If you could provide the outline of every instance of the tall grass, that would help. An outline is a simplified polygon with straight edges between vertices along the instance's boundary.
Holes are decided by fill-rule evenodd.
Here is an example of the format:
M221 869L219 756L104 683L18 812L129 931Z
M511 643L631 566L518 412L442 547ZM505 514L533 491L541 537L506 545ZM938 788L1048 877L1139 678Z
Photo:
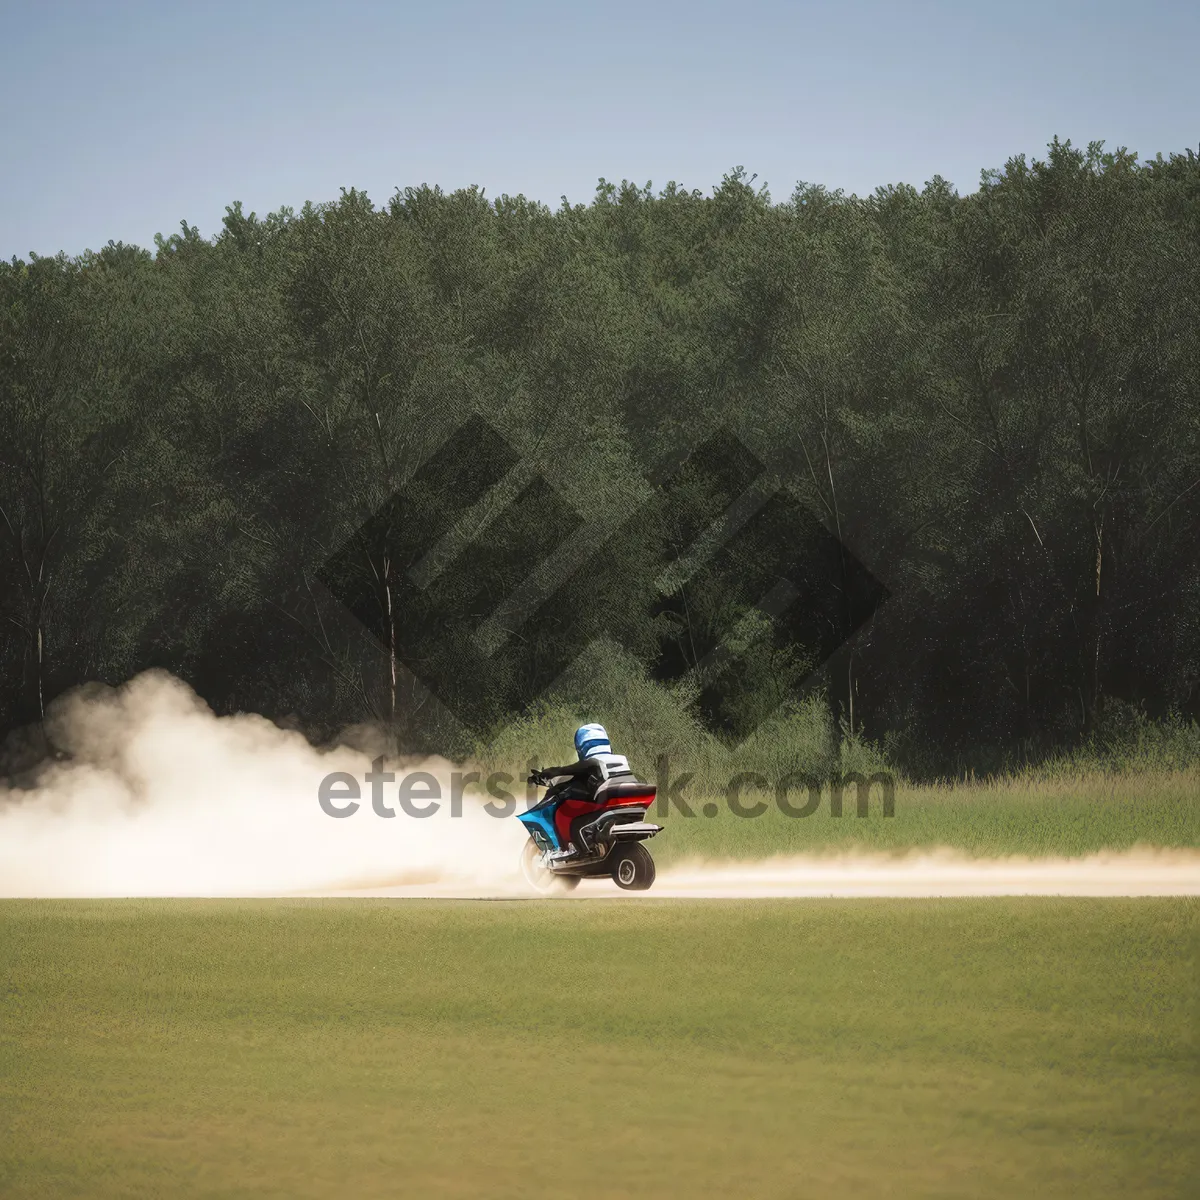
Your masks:
M824 778L851 771L872 772L889 769L882 751L871 743L836 729L825 696L818 692L777 711L740 745L730 748L701 725L691 709L691 697L684 689L668 687L648 677L640 663L617 645L594 645L563 677L556 688L491 741L474 746L472 759L486 769L516 771L531 761L544 766L573 761L573 733L582 722L599 721L608 729L615 751L627 755L635 771L648 778L662 756L668 757L672 773L691 772L699 790L722 791L731 775L749 771L776 779L798 771Z
M616 750L627 755L636 772L659 785L691 775L681 795L691 816L675 806L658 809L668 832L656 842L655 855L666 862L694 856L741 857L847 850L903 851L939 845L976 855L1031 854L1073 855L1138 846L1200 847L1200 726L1177 719L1154 722L1134 707L1110 702L1092 736L1078 748L988 776L919 781L897 769L880 746L836 727L826 697L818 692L778 711L741 744L730 749L695 720L687 693L655 682L620 647L596 647L541 701L489 743L476 746L473 758L484 769L522 776L528 763L554 766L573 759L572 734L580 723L599 720L607 726ZM874 787L866 819L856 816L855 792L848 789L841 818L833 816L829 782L852 774L889 776L894 788L894 816L883 816L880 787ZM814 814L801 820L784 814L777 801L778 783L796 772L826 783ZM766 786L749 783L739 789L742 805L763 808L757 818L740 817L730 810L729 784L738 775L760 775ZM803 804L802 796L790 793L791 804Z
M775 780L795 771L825 779L855 771L869 774L883 770L904 785L970 783L987 780L1003 788L1024 782L1079 779L1100 775L1130 775L1184 772L1200 767L1200 725L1175 717L1153 721L1138 707L1110 699L1104 706L1095 730L1079 746L1032 759L1014 750L1000 769L979 778L969 769L952 778L906 773L888 751L888 738L882 745L836 726L826 696L818 691L779 709L739 745L729 748L697 721L688 691L650 679L641 664L619 646L595 644L581 657L550 692L491 740L474 745L471 758L485 768L520 770L530 761L551 766L574 759L572 735L580 723L599 720L609 731L616 751L627 754L635 770L644 775L653 772L660 756L668 755L673 773L692 772L697 790L720 793L734 773L754 772Z
M866 818L858 816L849 790L840 817L833 816L827 788L816 811L804 820L784 815L768 791L745 791L744 804L760 803L764 811L755 818L738 817L719 799L713 816L706 816L702 805L695 805L690 819L675 811L663 818L664 832L654 844L655 857L663 864L693 858L759 858L777 855L852 852L901 853L938 847L981 858L1012 855L1077 857L1101 851L1153 847L1181 849L1200 847L1200 770L1067 775L1049 779L997 779L977 782L912 785L901 781L896 787L893 817L883 815L878 787L874 789Z

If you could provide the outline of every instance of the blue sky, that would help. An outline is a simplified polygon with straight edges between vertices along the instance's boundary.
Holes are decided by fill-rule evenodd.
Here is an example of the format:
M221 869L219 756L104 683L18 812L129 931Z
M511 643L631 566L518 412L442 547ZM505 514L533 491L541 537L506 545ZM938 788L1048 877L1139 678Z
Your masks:
M886 182L922 183L940 173L964 193L977 188L980 171L1017 153L1040 154L1053 136L1127 146L1145 156L1200 145L1200 3L1052 0L783 3L776 0L562 3L453 0L419 6L361 0L228 2L0 0L0 258L98 248L110 239L151 245L154 232L172 233L183 217L210 237L233 199L259 212L337 197L340 186L358 186L381 204L399 187L426 182L449 189L477 182L492 196L521 193L552 205L590 200L599 176L709 189L732 167L742 164L782 200L800 179L863 194Z

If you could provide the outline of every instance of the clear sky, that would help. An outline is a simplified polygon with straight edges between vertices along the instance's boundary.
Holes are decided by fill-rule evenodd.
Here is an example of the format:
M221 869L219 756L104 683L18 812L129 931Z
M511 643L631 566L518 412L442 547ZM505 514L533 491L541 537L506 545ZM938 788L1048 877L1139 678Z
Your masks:
M549 3L544 0L434 0L420 5L352 0L219 0L187 5L161 0L0 0L0 257L98 248L110 239L147 245L185 218L210 237L233 199L258 212L336 198L340 187L358 186L381 204L399 187L427 182L449 189L477 182L491 196L521 193L552 205L590 200L598 177L711 189L731 167L742 164L782 200L800 179L863 194L882 184L946 177L964 194L978 187L979 173L1018 153L1040 154L1053 136L1127 146L1145 156L1200 145L1200 4L1192 0L839 0L651 0Z

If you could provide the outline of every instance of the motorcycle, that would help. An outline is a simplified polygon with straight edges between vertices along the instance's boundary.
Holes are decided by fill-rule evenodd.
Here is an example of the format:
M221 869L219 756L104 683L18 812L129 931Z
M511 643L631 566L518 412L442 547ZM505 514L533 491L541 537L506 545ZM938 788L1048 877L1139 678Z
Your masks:
M610 876L621 890L644 891L653 884L656 875L653 859L643 843L661 831L661 826L646 821L646 812L656 795L656 787L628 774L607 776L585 797L570 787L569 780L557 786L543 773L534 771L527 783L549 789L544 797L525 812L516 814L530 835L522 854L521 864L524 877L535 889L545 893L554 889L573 890L584 877Z

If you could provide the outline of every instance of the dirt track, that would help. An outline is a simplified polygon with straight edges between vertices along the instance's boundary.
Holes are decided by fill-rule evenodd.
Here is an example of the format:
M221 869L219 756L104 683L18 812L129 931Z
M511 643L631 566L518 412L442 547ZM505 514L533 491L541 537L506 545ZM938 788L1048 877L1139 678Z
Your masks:
M1200 896L1200 851L1138 851L1110 852L1079 859L970 859L945 851L899 857L871 856L778 859L759 862L682 865L661 871L649 896L659 899L807 897L852 897L1109 896ZM322 895L414 897L511 898L531 895L520 883L484 889L414 879L406 883L328 891ZM629 896L607 880L584 880L571 896L579 899Z

